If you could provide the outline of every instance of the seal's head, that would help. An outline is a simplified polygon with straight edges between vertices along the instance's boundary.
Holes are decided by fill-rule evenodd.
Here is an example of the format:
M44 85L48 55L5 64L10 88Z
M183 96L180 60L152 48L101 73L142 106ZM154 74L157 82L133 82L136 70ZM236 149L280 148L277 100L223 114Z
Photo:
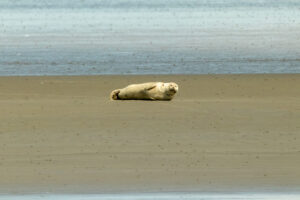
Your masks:
M172 82L168 83L164 83L164 87L166 87L166 92L168 96L172 96L176 94L178 91L178 85L176 83Z

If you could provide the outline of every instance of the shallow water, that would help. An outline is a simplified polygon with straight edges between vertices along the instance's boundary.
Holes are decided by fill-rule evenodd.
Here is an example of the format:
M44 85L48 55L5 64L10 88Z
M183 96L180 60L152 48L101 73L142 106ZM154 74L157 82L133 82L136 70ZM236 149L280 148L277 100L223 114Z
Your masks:
M130 200L189 200L247 200L288 200L300 200L300 195L298 194L266 193L254 194L256 193L233 194L192 194L178 193L174 194L164 193L159 194L110 194L76 195L65 195L67 194L61 195L44 194L40 195L36 194L37 195L14 195L0 196L0 200L41 200L39 199L48 200L52 199L59 200Z
M133 0L100 1L92 0L64 0L51 2L47 1L22 0L18 1L2 0L0 4L0 75L67 75L100 74L195 74L218 73L300 73L300 2L295 0L215 0L211 1L181 0L168 1L164 0L141 1Z

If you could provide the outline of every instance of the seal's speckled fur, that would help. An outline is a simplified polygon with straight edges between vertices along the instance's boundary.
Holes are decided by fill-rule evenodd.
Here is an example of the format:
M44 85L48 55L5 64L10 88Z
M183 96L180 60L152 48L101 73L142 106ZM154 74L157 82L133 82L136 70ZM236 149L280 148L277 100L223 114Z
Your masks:
M117 89L112 91L110 95L111 100L171 100L178 91L178 86L177 84L172 82L168 83L158 82L147 82L149 83L136 84L132 84L122 89Z

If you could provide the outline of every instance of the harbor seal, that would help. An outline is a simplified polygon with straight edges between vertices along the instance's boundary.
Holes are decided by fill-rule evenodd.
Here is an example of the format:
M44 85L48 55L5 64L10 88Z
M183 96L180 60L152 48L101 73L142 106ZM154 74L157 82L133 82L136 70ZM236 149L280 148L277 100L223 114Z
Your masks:
M110 95L111 100L171 100L178 91L178 86L176 83L172 82L168 83L158 82L147 82L149 83L133 84L129 85L126 87L122 89L117 89L112 91Z

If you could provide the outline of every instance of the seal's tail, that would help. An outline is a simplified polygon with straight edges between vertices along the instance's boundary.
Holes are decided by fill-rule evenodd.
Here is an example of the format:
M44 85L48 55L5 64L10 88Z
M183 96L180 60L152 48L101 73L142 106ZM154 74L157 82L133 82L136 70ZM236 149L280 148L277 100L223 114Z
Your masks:
M113 90L110 95L110 99L113 100L118 100L119 99L118 94L120 93L120 89L115 89L117 90Z

